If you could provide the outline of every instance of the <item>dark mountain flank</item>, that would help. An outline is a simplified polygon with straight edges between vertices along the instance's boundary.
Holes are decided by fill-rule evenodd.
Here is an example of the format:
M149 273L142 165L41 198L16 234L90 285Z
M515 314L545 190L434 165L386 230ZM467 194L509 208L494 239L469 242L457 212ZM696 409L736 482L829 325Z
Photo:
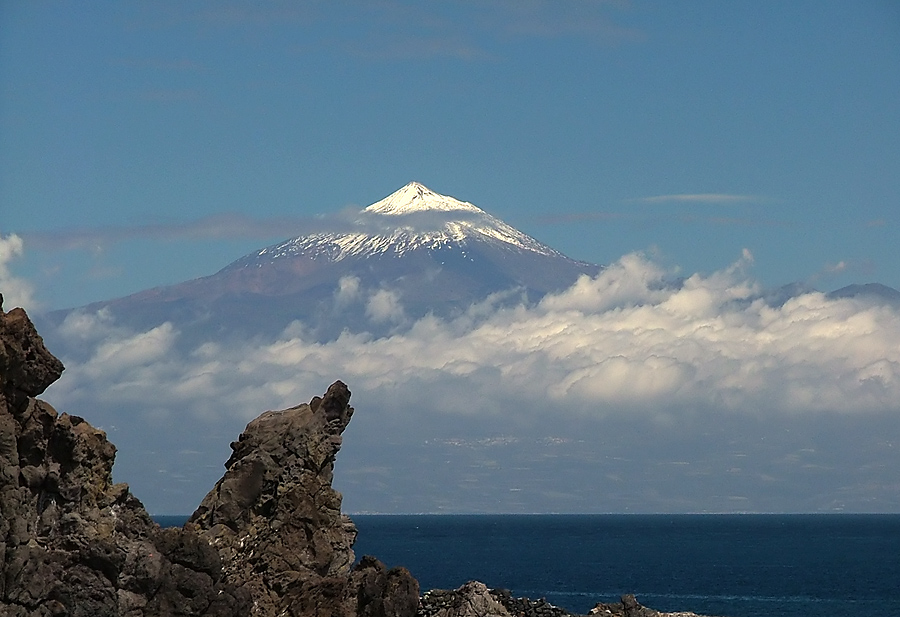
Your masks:
M860 298L877 303L900 307L900 291L878 283L869 283L865 284L852 284L833 291L826 295L830 298Z

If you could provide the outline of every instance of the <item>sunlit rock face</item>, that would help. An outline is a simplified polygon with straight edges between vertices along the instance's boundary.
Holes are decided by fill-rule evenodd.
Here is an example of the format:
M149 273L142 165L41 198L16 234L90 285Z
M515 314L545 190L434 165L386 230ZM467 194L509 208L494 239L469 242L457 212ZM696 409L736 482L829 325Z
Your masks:
M226 465L226 474L208 494L185 527L198 532L218 552L224 565L224 579L250 590L258 615L352 616L371 604L388 604L393 610L385 614L414 616L418 602L418 583L403 567L389 571L373 557L363 561L351 572L356 529L351 520L341 514L341 495L331 488L334 460L341 445L341 436L353 413L347 386L338 380L322 397L286 410L266 412L248 424L238 440L232 444L233 453Z

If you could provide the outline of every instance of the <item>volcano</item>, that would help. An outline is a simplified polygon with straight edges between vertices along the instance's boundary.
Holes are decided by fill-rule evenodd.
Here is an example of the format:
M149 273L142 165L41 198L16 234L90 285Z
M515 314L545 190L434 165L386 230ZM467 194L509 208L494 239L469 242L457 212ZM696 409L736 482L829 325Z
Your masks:
M567 289L582 275L597 275L601 266L571 259L471 204L433 191L415 181L359 212L356 218L339 230L302 235L248 254L209 276L170 286L154 288L118 299L96 303L75 310L97 311L106 308L119 325L145 330L169 321L186 335L185 343L238 336L276 335L291 323L299 323L312 339L326 341L348 331L385 335L430 313L448 319L489 298L495 303L535 302L548 293ZM61 322L72 310L50 313L52 321Z

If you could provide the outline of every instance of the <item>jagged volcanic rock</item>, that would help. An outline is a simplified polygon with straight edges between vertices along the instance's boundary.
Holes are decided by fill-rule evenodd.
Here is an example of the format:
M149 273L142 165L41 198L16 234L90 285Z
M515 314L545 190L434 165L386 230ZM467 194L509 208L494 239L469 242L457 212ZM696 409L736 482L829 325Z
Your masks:
M356 528L347 516L340 514L341 496L331 488L334 458L341 445L341 435L354 411L349 405L350 393L345 384L336 381L323 397L290 409L266 412L250 423L237 441L232 443L233 454L226 464L227 472L203 501L186 527L197 530L217 550L224 564L224 579L251 589L257 615L313 615L355 615L360 604L371 615L414 615L418 601L418 584L408 571L402 568L385 572L384 566L373 559L363 559L356 571L351 572Z
M152 520L125 484L113 484L111 472L116 450L103 433L78 417L58 413L47 403L33 398L62 374L62 364L46 350L25 312L18 308L4 314L0 305L0 526L0 614L9 617L67 616L78 617L176 615L207 615L221 617L249 615L250 593L222 581L220 556L198 536L175 529L162 530Z
M21 404L24 397L34 397L43 393L46 388L60 377L64 369L63 364L45 348L43 341L23 309L17 308L2 314L3 337L0 341L0 390L12 404ZM0 294L0 313L2 311L3 298Z
M125 484L113 484L112 471L116 450L103 433L78 417L58 413L47 403L33 398L60 376L64 366L47 351L25 312L18 308L5 314L0 300L0 614L4 617L98 617L205 616L216 617L333 615L343 617L413 617L418 603L418 582L404 569L389 570L374 558L365 558L352 570L355 527L340 512L340 495L330 488L334 457L340 445L340 435L350 418L349 391L338 381L324 397L282 412L267 412L252 422L235 446L227 471L184 529L160 529Z

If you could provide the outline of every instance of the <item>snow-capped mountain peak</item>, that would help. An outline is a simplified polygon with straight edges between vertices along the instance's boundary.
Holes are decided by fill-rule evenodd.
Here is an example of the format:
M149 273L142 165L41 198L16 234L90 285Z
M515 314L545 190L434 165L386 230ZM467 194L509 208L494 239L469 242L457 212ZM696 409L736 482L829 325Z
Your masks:
M362 210L354 224L354 229L342 232L321 232L298 237L264 249L240 261L244 267L261 259L266 260L302 255L337 262L349 257L400 256L414 249L437 250L454 246L463 247L471 243L486 242L504 250L562 257L560 253L498 219L470 203L437 193L417 182L411 182L394 193Z
M470 203L460 201L454 198L436 193L417 182L411 182L387 197L365 208L362 212L370 214L395 215L403 215L431 211L464 211L472 213L484 214L484 211Z
M195 343L246 333L251 336L282 336L289 324L298 323L305 339L327 342L348 331L384 336L427 315L456 318L475 304L488 300L491 306L511 306L568 288L582 275L595 276L601 267L569 258L472 205L431 191L419 183L412 183L365 209L323 220L314 231L250 253L208 276L166 287L156 288L90 307L91 312L110 305L119 324L144 331L170 321L183 335L179 337L187 349ZM61 324L69 312L59 312L56 317Z

